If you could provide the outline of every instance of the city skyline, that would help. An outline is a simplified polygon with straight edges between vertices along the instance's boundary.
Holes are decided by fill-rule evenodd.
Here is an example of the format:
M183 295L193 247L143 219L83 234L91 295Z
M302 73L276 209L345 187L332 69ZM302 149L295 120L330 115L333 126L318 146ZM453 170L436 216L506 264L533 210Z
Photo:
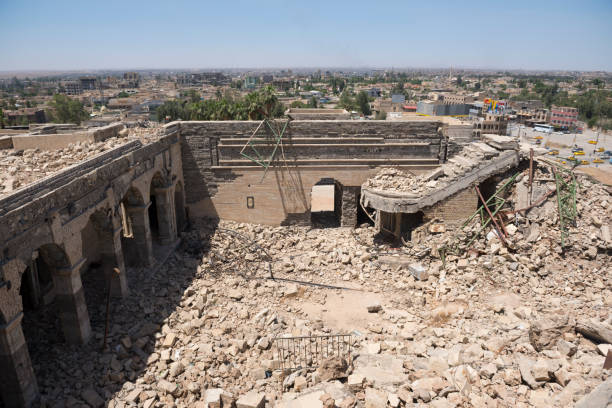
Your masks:
M138 2L123 3L112 1L101 4L84 4L71 1L62 1L51 4L36 1L16 4L0 3L0 14L5 22L0 29L0 35L11 40L12 46L6 49L0 62L0 71L68 71L146 69L278 69L330 67L417 69L448 68L484 70L569 71L612 71L612 47L607 39L612 37L612 4L604 1L574 2L517 2L505 8L485 2L471 3L469 7L448 2L439 3L436 9L408 2L387 2L380 4L353 2L328 3L310 2L309 7L272 1L257 6L248 2L225 4L184 1L172 5Z

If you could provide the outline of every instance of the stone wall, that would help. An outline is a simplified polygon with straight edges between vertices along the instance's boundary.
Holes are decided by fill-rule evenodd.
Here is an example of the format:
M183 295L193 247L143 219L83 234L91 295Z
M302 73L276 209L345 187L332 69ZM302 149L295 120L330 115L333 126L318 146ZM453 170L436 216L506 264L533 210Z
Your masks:
M477 210L478 206L478 198L476 193L472 187L461 191L442 201L441 201L430 207L423 209L424 217L424 223L435 218L441 219L445 223L451 225L463 222Z
M441 152L445 149L444 138L438 135L439 121L396 122L376 121L296 121L289 122L284 134L283 148L274 156L279 160L272 164L266 175L264 168L239 155L240 151L260 123L255 121L179 122L170 125L172 129L181 129L182 161L187 203L191 215L197 217L212 216L243 222L256 222L274 225L285 224L309 219L311 187L323 178L332 178L340 183L346 192L343 196L347 204L344 223L353 224L352 216L348 215L357 204L356 190L382 166L396 165L420 172L436 167L439 163ZM258 151L266 158L271 151L273 145L264 143L257 146ZM254 208L247 209L247 197L254 197ZM271 135L270 130L260 129L265 134Z
M57 133L45 132L12 136L12 140L13 148L20 150L28 149L55 150L63 148L72 143L85 143L100 142L112 137L117 137L125 127L122 123L115 123L102 127L93 129L67 133Z
M4 136L0 137L0 149L12 149L13 147L12 136Z

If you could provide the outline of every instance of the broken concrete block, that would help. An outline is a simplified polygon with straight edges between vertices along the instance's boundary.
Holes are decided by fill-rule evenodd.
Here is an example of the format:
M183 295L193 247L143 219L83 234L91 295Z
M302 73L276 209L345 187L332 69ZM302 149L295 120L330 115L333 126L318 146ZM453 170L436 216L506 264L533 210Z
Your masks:
M206 402L209 408L221 408L221 396L223 392L223 389L217 388L206 389Z
M359 374L352 374L348 376L347 385L351 391L356 392L361 391L365 379L363 375Z
M387 404L387 393L383 391L372 388L367 388L365 391L365 408L385 408Z
M409 265L409 270L411 274L415 279L420 280L427 280L429 276L428 272L427 271L422 265L417 263L414 263Z
M162 379L158 381L157 386L158 389L167 393L173 395L177 392L178 388L179 387L175 384L163 379Z
M381 304L377 301L367 306L367 311L370 313L376 313L382 310L382 308Z
M236 408L261 408L264 406L265 394L252 391L244 395L239 398L236 402Z

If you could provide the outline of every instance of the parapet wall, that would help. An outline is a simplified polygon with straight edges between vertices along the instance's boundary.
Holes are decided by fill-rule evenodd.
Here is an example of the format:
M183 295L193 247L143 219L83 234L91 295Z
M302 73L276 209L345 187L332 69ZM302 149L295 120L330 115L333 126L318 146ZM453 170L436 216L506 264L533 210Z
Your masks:
M120 131L126 127L121 123L115 123L103 127L69 133L53 133L48 129L44 129L39 132L31 134L18 135L12 136L12 144L14 149L21 150L29 149L52 150L62 149L72 143L88 143L104 141L106 139L118 136ZM58 131L54 127L53 131Z

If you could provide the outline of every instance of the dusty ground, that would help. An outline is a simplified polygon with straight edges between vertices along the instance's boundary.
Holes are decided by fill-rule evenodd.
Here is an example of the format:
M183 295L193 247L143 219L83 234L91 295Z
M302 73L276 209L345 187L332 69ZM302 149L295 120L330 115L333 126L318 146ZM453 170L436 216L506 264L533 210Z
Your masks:
M605 184L612 187L612 165L608 165L610 166L600 168L590 167L579 168L577 171L583 173L588 174L601 183Z
M270 227L226 222L202 221L183 234L181 246L173 254L169 248L159 248L157 267L127 270L131 296L112 302L108 349L101 350L105 318L104 285L98 271L92 269L82 276L94 337L87 346L70 346L63 343L57 312L53 305L38 312L26 311L23 323L44 406L175 407L278 407L399 407L408 406L459 407L565 407L573 405L611 376L603 367L605 355L612 342L611 189L579 176L578 215L561 250L556 195L527 212L507 217L508 246L504 246L493 232L485 231L468 250L464 236L458 236L458 253L448 255L444 266L438 252L456 236L451 232L427 234L427 225L417 239L403 247L384 240L368 224L357 228ZM296 371L278 369L298 353L280 354L277 339L333 335L350 335L350 348L338 348L339 359L320 357L308 347ZM536 170L533 203L555 185L549 168ZM523 208L526 177L522 175L508 200L514 208ZM583 327L596 327L597 337Z
M32 330L26 333L44 402L48 406L133 406L204 406L206 398L240 402L239 406L248 407L244 395L270 406L296 407L325 405L369 407L427 405L439 407L468 406L570 406L611 374L603 368L603 346L580 335L567 320L594 321L609 326L612 296L609 245L594 236L594 253L578 247L562 256L543 230L524 251L509 253L493 241L481 243L486 252L450 259L445 269L437 258L411 256L412 249L397 249L375 238L373 227L346 229L274 228L224 222L219 227L204 225L184 235L182 247L158 270L130 269L131 298L113 303L109 351L100 351L105 307L97 296L91 276L83 276L95 338L86 347L71 347L61 343L57 320L43 326L46 340L32 340ZM279 370L275 337L352 334L352 369L339 381L321 381L321 372L306 368L286 376ZM424 265L429 276L417 281L406 264L391 261L402 253L407 260ZM344 287L336 289L270 279L264 251L270 256L274 277ZM578 227L588 232L594 222L586 212ZM598 189L598 207L611 199ZM514 238L518 243L528 236L518 231ZM238 232L249 239L242 239L222 228ZM549 327L535 335L532 327ZM381 309L370 314L369 306Z

